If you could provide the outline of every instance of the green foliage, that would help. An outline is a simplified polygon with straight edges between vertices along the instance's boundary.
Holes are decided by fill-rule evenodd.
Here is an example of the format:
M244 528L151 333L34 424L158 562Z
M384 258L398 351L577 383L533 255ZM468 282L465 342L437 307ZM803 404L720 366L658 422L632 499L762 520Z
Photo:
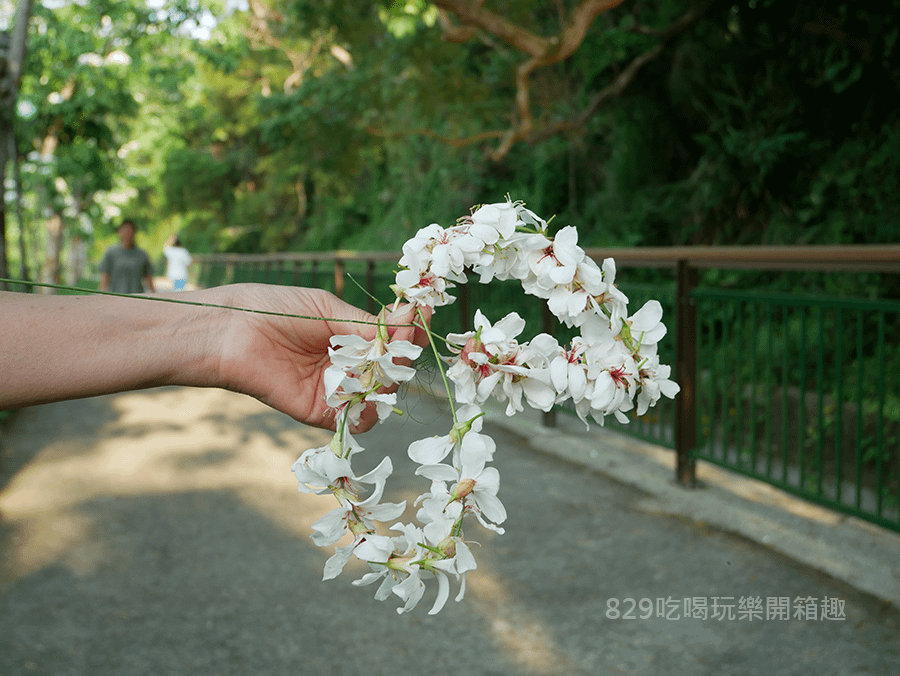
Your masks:
M505 129L515 118L515 72L525 56L498 38L481 33L464 42L443 41L435 6L421 0L402 2L265 0L277 20L255 25L249 12L223 16L222 1L183 0L158 13L138 1L39 6L23 96L37 112L18 121L32 148L58 124L60 144L53 171L83 196L85 214L93 198L103 200L98 219L107 222L126 212L151 225L154 247L174 230L195 250L263 251L350 248L396 249L413 231L430 222L452 223L470 205L511 195L561 224L576 223L584 245L771 244L897 241L900 122L893 102L900 77L895 20L900 0L808 3L797 0L714 2L701 20L670 41L662 55L644 67L623 94L598 108L579 129L518 145L498 163L487 158L496 138L455 147L442 142ZM573 57L535 73L530 91L536 127L577 117L633 60L658 44L660 38L639 27L665 28L695 5L689 0L625 4L596 18ZM539 35L553 35L577 2L549 3L491 0L488 9ZM782 284L872 294L884 281L877 277L837 283L795 274L778 280L711 271L710 282L728 285ZM175 29L206 7L221 16L209 40L198 40ZM106 54L113 43L129 53L131 67L97 67L84 60L84 54ZM44 184L45 199L59 199L52 176L34 174L28 185ZM53 99L73 77L76 85L69 99ZM131 194L112 209L106 195Z
M680 170L669 181L653 181L633 191L641 208L635 226L653 235L658 214L643 205L649 195L665 206L665 220L679 242L734 243L803 243L896 241L896 230L889 225L896 192L889 183L872 179L889 169L887 157L896 149L897 117L884 98L884 91L896 91L897 59L891 32L870 34L874 13L873 6L830 3L812 8L800 2L737 4L704 24L675 50L667 78L645 103L666 112L665 128L682 148ZM860 217L858 205L862 198L877 209ZM876 50L885 56L880 63L861 57ZM643 243L667 243L655 235ZM885 156L877 157L876 148L885 148ZM874 229L870 216L882 224ZM626 152L633 152L634 144L629 141ZM854 189L866 197L854 196Z

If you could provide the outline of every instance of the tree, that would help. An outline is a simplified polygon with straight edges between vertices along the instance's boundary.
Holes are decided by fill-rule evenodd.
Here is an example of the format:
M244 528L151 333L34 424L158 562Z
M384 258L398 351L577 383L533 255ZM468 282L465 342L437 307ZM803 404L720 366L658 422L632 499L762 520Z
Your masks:
M200 9L196 4L176 1L160 10L152 10L141 0L99 0L91 3L69 2L52 10L38 5L33 16L37 26L24 95L35 112L24 124L34 148L30 165L39 188L46 219L44 281L59 282L61 275L61 254L67 228L86 234L107 224L112 215L103 211L95 196L113 189L120 164L119 153L128 138L138 106L135 96L140 74L153 67L152 46L167 38Z
M10 154L10 149L15 149L15 123L16 109L26 50L28 27L32 9L31 0L19 0L14 27L11 34L2 34L3 42L0 46L0 102L0 186L4 193L0 198L0 277L7 278L11 277L8 265L5 188L6 168ZM23 250L23 277L27 277ZM0 282L0 289L4 289L6 285Z
M462 205L491 201L508 192L541 213L556 214L556 223L577 222L585 244L648 244L889 240L897 208L895 183L900 123L886 96L899 82L893 2L827 0L814 6L795 0L651 0L639 3L592 0L408 0L404 2L349 0L251 0L246 11L223 17L207 40L172 30L182 11L198 11L200 2L186 0L165 17L151 15L134 0L110 4L69 5L51 14L77 31L46 22L41 50L23 93L38 111L20 126L40 146L56 139L51 161L24 177L39 183L63 221L92 210L99 225L112 217L114 205L168 233L178 229L193 249L247 251L349 247L395 248L427 221L452 222ZM133 61L114 81L105 80L113 66L89 64L112 53L122 48Z

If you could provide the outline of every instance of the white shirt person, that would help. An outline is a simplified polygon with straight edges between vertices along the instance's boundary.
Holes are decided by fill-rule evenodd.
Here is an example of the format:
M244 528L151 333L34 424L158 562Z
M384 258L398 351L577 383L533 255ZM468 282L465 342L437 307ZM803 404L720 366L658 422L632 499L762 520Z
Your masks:
M188 276L188 268L192 262L192 258L187 250L182 246L178 237L173 234L163 251L167 261L167 277L171 280L173 291L184 291Z

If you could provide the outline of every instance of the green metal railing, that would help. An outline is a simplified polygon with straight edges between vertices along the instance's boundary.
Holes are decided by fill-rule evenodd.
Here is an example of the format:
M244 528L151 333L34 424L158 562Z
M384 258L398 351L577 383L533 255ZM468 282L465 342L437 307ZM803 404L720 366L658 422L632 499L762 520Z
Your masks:
M696 302L699 363L697 383L698 444L693 456L762 480L810 500L900 531L900 390L900 344L887 338L900 332L900 303L697 289L690 294Z
M694 487L697 458L764 481L806 499L900 531L900 346L892 337L900 334L900 302L874 301L697 288L700 269L900 273L900 245L788 247L683 247L586 250L597 261L613 256L618 267L659 268L672 271L671 281L659 284L631 284L625 274L621 286L635 311L650 297L661 301L670 334L660 347L661 362L671 364L682 391L674 402L663 398L656 407L625 425L609 420L616 430L674 449L676 481ZM370 295L389 303L396 252L331 252L319 254L241 255L198 255L200 286L247 281L322 287L373 313L377 305ZM458 296L457 313L437 312L434 327L440 333L469 329L475 307L489 308L494 318L514 310L534 324L564 340L569 332L553 320L541 302L524 294L516 283L462 284L454 291ZM555 413L545 414L545 424L554 425Z

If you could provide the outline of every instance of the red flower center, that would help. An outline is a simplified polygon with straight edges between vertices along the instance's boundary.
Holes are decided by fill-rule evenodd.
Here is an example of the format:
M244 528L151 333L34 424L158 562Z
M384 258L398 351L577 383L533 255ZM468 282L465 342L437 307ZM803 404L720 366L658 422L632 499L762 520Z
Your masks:
M617 386L618 387L627 387L628 384L626 378L626 370L624 366L609 370L610 375Z

